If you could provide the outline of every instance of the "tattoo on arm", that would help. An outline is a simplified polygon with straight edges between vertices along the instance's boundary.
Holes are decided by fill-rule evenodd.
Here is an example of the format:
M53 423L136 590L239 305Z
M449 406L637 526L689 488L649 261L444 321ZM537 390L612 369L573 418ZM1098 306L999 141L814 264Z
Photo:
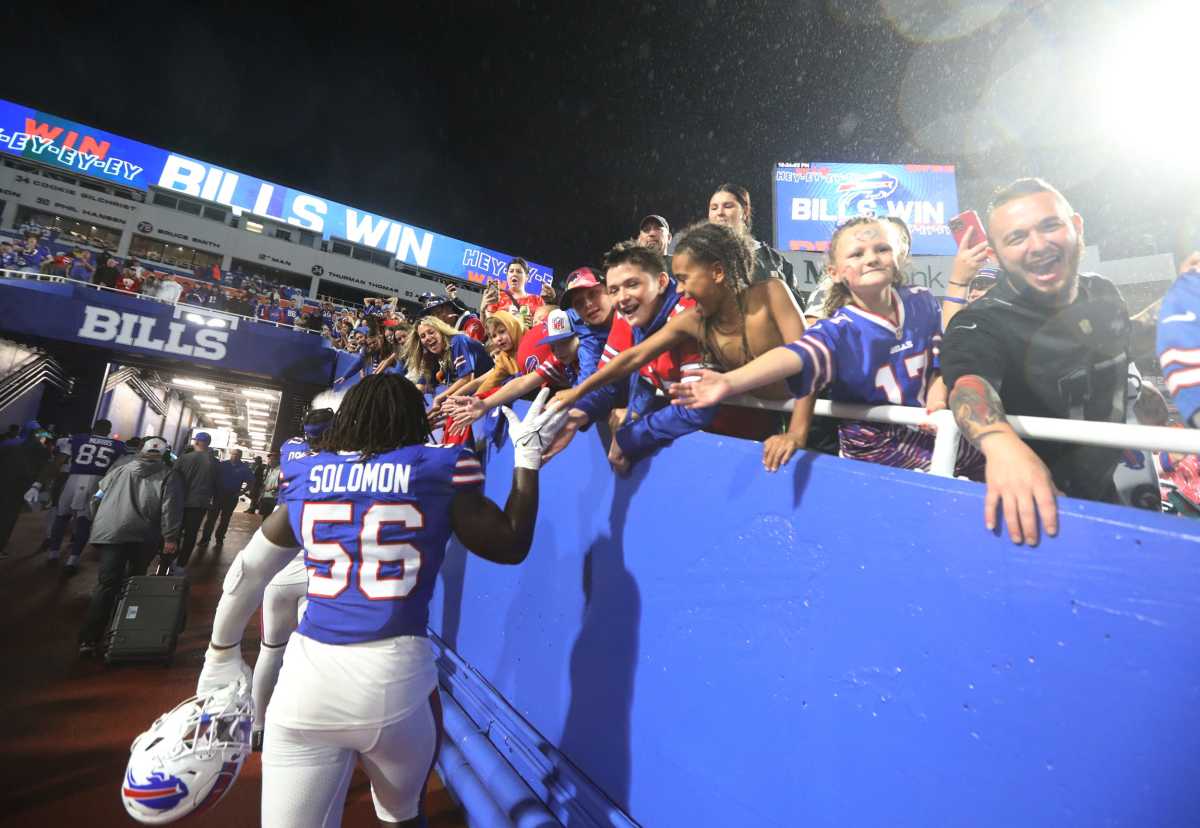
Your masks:
M973 445L978 449L984 438L1005 429L1007 425L1004 411L999 396L993 387L984 379L975 375L966 375L957 381L949 395L948 404L963 435Z

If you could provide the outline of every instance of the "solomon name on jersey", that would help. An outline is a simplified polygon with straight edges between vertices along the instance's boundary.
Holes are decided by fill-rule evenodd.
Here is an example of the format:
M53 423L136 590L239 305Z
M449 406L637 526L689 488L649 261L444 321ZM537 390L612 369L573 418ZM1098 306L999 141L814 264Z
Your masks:
M828 318L814 323L799 340L785 345L803 360L803 368L787 380L790 388L797 399L828 387L833 401L914 406L924 404L928 373L939 366L938 356L941 340L940 311L933 296L923 287L901 287L892 291L893 305L898 315L896 323L854 305L846 305Z
M308 606L298 632L314 640L331 644L349 644L406 635L425 636L428 617L428 606L450 534L450 504L455 494L480 487L485 479L480 462L472 451L456 446L409 445L362 461L358 454L321 452L299 457L287 465L288 484L280 489L295 536L301 541L309 574Z
M114 460L124 454L125 446L123 442L112 438L89 434L78 434L70 437L71 474L90 475L104 475Z

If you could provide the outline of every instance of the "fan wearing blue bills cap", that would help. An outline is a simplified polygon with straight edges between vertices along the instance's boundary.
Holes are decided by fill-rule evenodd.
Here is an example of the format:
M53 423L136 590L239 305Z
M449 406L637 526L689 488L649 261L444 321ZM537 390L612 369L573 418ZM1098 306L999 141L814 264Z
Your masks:
M439 296L431 291L420 295L419 300L422 306L421 316L433 316L445 322L456 330L480 342L484 342L487 337L485 327L477 315L470 311L464 303L457 298L457 290L452 285L447 287L447 295Z

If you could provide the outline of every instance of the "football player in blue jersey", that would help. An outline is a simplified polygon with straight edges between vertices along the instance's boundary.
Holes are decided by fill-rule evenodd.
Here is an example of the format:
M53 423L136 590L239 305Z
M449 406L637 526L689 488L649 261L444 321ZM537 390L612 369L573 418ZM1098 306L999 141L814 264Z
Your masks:
M831 399L840 402L924 406L930 411L945 407L946 391L937 374L941 334L940 307L926 288L906 287L894 256L898 241L893 225L868 216L844 222L834 233L829 246L829 268L833 282L826 304L827 318L818 321L797 340L767 352L742 367L724 374L707 370L688 373L696 381L674 384L670 390L677 403L690 407L710 406L728 397L784 379L810 417L814 395L828 386ZM904 426L846 421L839 426L840 455L907 469L927 469L932 455L933 435ZM982 472L981 455L964 445L959 454L958 473L979 477Z
M292 461L279 506L233 563L226 577L197 691L201 693L236 682L249 672L240 655L240 639L271 578L302 550L308 574L307 608L299 627L288 642L279 679L267 711L263 766L262 825L298 827L338 825L353 767L360 759L370 781L380 823L421 826L420 799L435 758L438 736L437 672L426 636L429 603L450 533L479 556L500 564L519 564L530 551L538 503L538 474L542 451L562 424L563 415L544 411L545 390L521 421L507 408L515 462L511 492L503 510L483 495L484 470L472 450L431 444L422 394L404 377L383 374L367 377L347 393L324 440L324 450Z
M100 419L95 422L91 433L76 434L69 439L70 464L68 478L59 498L48 544L47 565L53 566L59 560L60 550L67 526L73 520L71 550L64 566L64 574L73 576L78 570L78 562L89 537L90 523L89 501L96 483L106 474L113 461L125 454L124 442L109 437L112 425L107 419Z
M266 711L283 662L284 648L291 633L295 630L306 603L308 575L303 552L296 555L268 584L263 598L260 651L254 666L252 693L254 704L254 723L252 733L252 746L255 751L261 751ZM285 441L280 450L281 488L286 486L295 462L322 448L321 439L332 424L341 397L333 392L323 392L314 401L303 422L303 436Z

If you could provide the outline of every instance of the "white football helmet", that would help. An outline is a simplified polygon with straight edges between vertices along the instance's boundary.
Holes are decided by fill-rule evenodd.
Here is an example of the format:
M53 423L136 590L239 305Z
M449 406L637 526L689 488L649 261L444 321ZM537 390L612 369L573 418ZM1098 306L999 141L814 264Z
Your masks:
M134 740L121 792L122 800L129 815L141 823L155 825L170 823L194 812L205 810L218 802L231 787L251 749L250 736L253 719L253 707L249 686L243 679L217 690L190 698L156 720L150 728Z

